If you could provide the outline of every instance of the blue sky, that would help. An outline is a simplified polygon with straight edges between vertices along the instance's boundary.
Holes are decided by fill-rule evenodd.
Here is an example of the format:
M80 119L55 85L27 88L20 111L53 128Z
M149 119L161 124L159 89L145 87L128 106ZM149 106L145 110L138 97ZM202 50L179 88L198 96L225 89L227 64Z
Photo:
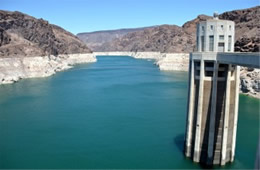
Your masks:
M212 15L214 11L218 11L220 13L231 10L247 8L259 5L259 0L40 0L0 0L0 10L20 11L38 18L42 18L49 21L50 23L58 25L75 34L82 32L87 32L101 30L124 28L131 28L148 26L166 24L175 24L180 26L189 20L194 19L197 15L202 14Z

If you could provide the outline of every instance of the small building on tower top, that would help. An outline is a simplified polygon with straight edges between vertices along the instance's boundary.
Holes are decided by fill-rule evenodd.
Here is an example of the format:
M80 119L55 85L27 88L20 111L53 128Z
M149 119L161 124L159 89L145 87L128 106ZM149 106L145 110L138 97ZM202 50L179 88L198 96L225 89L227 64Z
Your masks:
M199 52L234 52L234 41L235 29L235 25L233 21L224 20L220 20L217 13L214 13L214 18L203 21L198 24L197 25L197 32L196 51Z

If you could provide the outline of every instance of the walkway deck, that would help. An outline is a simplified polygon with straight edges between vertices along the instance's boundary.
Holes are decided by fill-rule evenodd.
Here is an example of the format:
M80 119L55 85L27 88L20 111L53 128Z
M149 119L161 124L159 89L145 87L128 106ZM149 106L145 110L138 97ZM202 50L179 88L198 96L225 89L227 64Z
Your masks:
M199 60L203 58L205 60L215 60L219 61L219 63L227 64L238 65L253 68L260 68L260 53L222 53L204 52L205 53L198 52L194 52L196 53L191 53L191 57L196 60L197 59Z

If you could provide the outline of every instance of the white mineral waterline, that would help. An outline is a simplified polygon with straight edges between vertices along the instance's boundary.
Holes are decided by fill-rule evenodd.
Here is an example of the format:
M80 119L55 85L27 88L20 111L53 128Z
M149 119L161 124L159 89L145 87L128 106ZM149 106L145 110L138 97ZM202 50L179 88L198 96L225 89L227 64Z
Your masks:
M156 60L155 64L159 67L160 70L171 71L188 71L189 63L189 53L170 53L150 52L94 52L94 55L99 56L128 56L139 59L154 59Z
M89 53L87 54L76 54L60 55L56 57L54 56L42 56L29 57L9 58L0 58L0 84L8 84L16 82L21 79L28 78L45 77L50 76L56 73L56 72L68 69L72 67L72 65L83 63L97 62L95 55L91 54L93 53Z

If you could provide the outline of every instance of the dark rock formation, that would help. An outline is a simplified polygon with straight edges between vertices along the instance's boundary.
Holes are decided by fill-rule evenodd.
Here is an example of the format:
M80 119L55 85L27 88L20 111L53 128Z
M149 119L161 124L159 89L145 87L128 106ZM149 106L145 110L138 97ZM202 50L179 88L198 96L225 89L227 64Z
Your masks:
M252 37L248 38L244 37L241 37L236 41L235 46L235 51L244 52L259 52L260 50L259 51L260 45L260 38L258 37Z
M86 45L77 38L77 37L61 28L57 26L50 24L46 21L42 19L37 19L27 15L20 12L16 12L2 11L0 9L0 57L7 56L11 57L20 56L32 56L55 55L61 54L82 53L87 53L91 52Z
M0 27L0 46L10 43L11 39L10 40L10 36L8 36L8 34L4 31L5 30Z

